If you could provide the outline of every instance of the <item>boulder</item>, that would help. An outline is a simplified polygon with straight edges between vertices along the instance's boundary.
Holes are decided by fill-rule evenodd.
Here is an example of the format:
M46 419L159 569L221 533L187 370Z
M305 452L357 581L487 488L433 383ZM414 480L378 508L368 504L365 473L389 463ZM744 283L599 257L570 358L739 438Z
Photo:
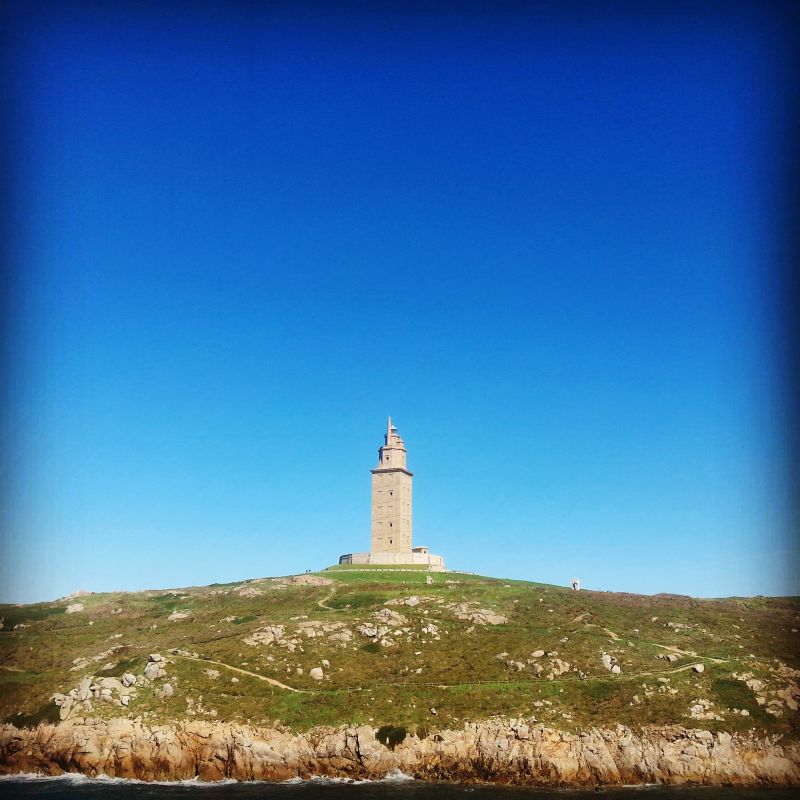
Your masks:
M692 666L692 668L693 672L698 673L698 674L703 673L705 668L703 663L699 663Z
M408 618L401 614L389 608L383 608L372 614L373 619L392 627L407 625L409 622Z
M145 666L144 674L147 679L151 681L165 676L166 672L160 665L154 662L150 662Z
M315 667L310 670L309 674L311 678L320 681L324 679L324 673L322 667Z

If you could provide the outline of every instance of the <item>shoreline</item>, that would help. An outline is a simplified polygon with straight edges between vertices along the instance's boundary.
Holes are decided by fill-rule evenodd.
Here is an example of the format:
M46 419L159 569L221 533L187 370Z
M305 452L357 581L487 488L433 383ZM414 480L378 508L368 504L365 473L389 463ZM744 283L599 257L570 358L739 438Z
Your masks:
M148 726L126 719L103 721L79 719L54 725L43 724L31 729L0 725L0 774L11 777L38 775L43 778L71 775L103 781L122 779L153 783L285 782L312 779L340 782L407 780L463 784L487 784L570 789L616 788L667 785L800 787L800 742L781 742L777 737L712 732L675 726L641 728L638 732L623 726L570 733L538 724L513 719L466 723L462 729L437 731L423 738L410 734L392 749L377 740L373 726L316 728L303 733L218 722L190 721Z

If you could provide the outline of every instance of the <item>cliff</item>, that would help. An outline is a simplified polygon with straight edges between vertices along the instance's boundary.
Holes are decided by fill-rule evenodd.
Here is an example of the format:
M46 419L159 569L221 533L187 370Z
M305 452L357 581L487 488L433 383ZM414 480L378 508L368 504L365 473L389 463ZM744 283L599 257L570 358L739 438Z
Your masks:
M499 720L465 724L461 730L444 730L424 738L410 735L392 749L376 739L376 730L369 726L316 728L303 733L203 721L151 726L125 719L105 721L79 720L21 730L9 724L0 727L0 772L58 774L69 772L151 780L203 779L279 780L312 775L375 780L396 769L417 779L579 787L643 783L723 785L800 785L800 748L797 743L782 744L773 737L720 733L674 726L645 728L637 732L623 726L570 733L518 720Z

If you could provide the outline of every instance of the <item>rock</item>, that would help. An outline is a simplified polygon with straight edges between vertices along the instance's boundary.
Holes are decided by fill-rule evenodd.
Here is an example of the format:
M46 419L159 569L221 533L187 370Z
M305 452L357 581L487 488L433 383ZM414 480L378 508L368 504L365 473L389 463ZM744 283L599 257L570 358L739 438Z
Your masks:
M601 656L601 664L605 669L610 670L613 664L613 660L611 656L607 654L603 653Z
M281 578L274 578L270 580L274 583L284 585L315 586L328 586L334 583L332 580L324 577L308 574L302 574Z
M698 663L692 666L692 671L699 674L704 672L705 667L703 663Z
M134 685L136 681L135 675L128 673L124 673L121 680L123 686L128 687Z
M315 667L310 670L309 675L311 678L319 681L323 680L324 676L323 669L320 667Z
M369 638L376 638L383 637L389 630L387 627L381 626L380 627L370 623L363 623L363 624L356 626L356 631Z
M484 609L470 610L464 602L451 607L455 610L455 616L459 619L468 621L474 624L487 625L496 625L508 622L506 617L489 609Z
M800 783L800 745L795 741L750 734L727 734L674 726L662 727L591 729L573 733L522 720L493 719L438 731L424 738L409 736L394 752L375 739L376 729L369 726L347 726L292 733L283 728L262 728L197 719L159 726L122 718L85 724L79 719L64 725L43 725L36 729L18 729L9 724L0 725L0 764L3 772L52 774L79 773L149 781L182 780L219 781L225 779L278 782L301 776L321 775L349 780L379 780L395 769L421 779L473 783L489 780L506 784L531 785L533 775L538 786L588 788L634 784L789 786ZM435 707L429 707L431 716L439 715ZM537 708L548 704L536 701Z
M173 686L169 683L165 683L156 694L163 699L173 696L174 692Z
M65 609L65 613L70 614L80 612L84 610L84 603L74 603L72 604L68 604Z
M148 662L159 663L165 661L164 657L157 653L153 653L148 655Z
M144 676L150 681L152 681L165 676L166 672L159 663L152 662L148 662L144 671Z
M330 669L330 662L326 659L322 659L322 667L325 669Z
M571 666L569 663L556 658L551 663L551 673L556 677L557 677L569 671Z
M428 585L432 585L434 582L432 576L428 575L427 577L426 575L426 584Z
M383 608L372 614L372 618L391 627L403 626L408 624L409 622L408 618L401 614L389 608Z
M167 619L170 621L177 621L189 618L190 614L185 612L178 611L176 610L171 613Z
M128 707L130 700L130 696L128 695L124 695L120 697L120 701L123 707Z
M610 671L613 674L619 674L621 673L621 669L619 665L615 664L611 666Z
M540 658L544 656L545 655L545 651L541 649L537 649L531 653L531 657L534 658Z
M285 626L281 625L271 625L260 629L252 633L242 641L250 646L278 644L283 646L283 640L285 633Z
M239 597L243 597L250 598L262 596L264 593L262 590L254 587L247 587L240 589L237 593Z

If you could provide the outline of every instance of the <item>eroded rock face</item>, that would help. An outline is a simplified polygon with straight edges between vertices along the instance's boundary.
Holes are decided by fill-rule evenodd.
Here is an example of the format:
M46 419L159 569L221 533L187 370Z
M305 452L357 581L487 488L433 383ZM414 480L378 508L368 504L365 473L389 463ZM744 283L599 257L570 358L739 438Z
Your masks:
M571 734L522 720L501 720L466 724L462 730L442 731L421 740L411 734L392 751L376 740L373 727L318 728L302 734L221 723L195 721L149 727L125 718L103 723L81 720L20 730L9 724L0 726L0 772L58 774L65 772L154 780L202 779L277 780L315 775L378 779L394 768L422 780L489 781L530 785L583 786L647 783L765 785L800 785L800 744L781 746L771 739L670 727L645 729L638 733L624 727Z

